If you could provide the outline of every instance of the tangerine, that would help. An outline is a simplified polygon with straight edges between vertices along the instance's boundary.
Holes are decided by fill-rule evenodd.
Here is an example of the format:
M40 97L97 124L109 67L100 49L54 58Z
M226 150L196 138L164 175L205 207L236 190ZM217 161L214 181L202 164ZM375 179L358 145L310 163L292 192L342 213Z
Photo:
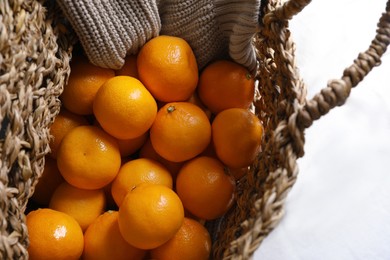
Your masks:
M139 152L139 157L142 158L148 158L157 161L166 167L171 174L173 179L173 182L175 182L176 177L184 162L174 162L167 160L159 155L155 150L152 145L152 144L149 137L148 139L141 148Z
M125 62L121 69L115 71L115 73L117 76L121 75L126 76L130 76L136 78L138 78L137 59L137 55L127 55L125 58Z
M143 249L150 249L155 248L163 244L173 237L180 228L184 219L184 209L181 201L175 192L171 189L163 185L151 184L141 184L127 194L119 208L118 222L120 231L124 239L130 244L135 247Z
M99 189L110 183L114 179L118 172L121 164L121 158L117 142L114 138L96 126L80 126L73 129L63 138L62 143L58 152L57 164L60 171L65 180L70 184L81 189Z
M230 60L218 60L208 65L201 73L197 90L200 98L205 105L212 113L216 114L223 110L230 108L241 108L248 109L253 101L254 100L255 86L254 79L248 70L243 66Z
M213 137L212 140L217 156L223 163L232 168L241 168L250 166L254 161L260 151L263 132L263 127L258 117L249 110L240 108L232 108L220 112L214 119L212 125L212 133Z
M42 208L29 212L26 217L26 223L29 235L29 241L28 252L30 260L49 260L53 259L64 260L75 260L79 259L83 251L84 241L82 230L76 220L72 217L62 212L46 208Z
M105 198L105 194L103 189L91 190L87 190L78 188L71 185L64 181L62 184L58 186L52 196L49 204L49 208L59 211L63 212L75 218L81 227L83 231L104 211L106 203Z
M65 135L72 129L77 126L85 125L89 124L87 120L84 116L78 115L71 112L62 107L59 113L56 117L54 121L49 130L52 137L49 142L50 150L49 154L52 158L56 159L58 150L62 140Z
M156 161L151 159L143 158L138 158L130 161L122 165L116 177L113 181L111 185L111 190L112 196L117 205L120 206L124 198L129 191L133 189L137 186L143 183L159 184L167 186L168 188L172 188L172 177L170 173L163 165Z
M211 157L201 156L191 160L184 165L177 176L176 183L176 191L186 209L195 216L201 219L208 220L212 220L222 216L230 209L233 204L235 197L235 179L230 175L226 174L224 165L217 159Z
M157 104L154 98L141 82L135 78L128 76L116 76L105 82L96 95L93 104L93 112L100 126L108 133L118 139L129 139L139 137L149 130L156 116L157 110Z
M71 73L67 85L65 86L60 98L64 107L75 114L88 115L93 113L92 105L96 94L100 87L109 79L115 76L115 72L111 69L98 67L89 62L85 56L80 56L73 59L71 63Z
M198 82L198 68L195 56L190 46L184 39L173 36L161 35L149 40L140 50L137 59L137 65L140 80L144 83L146 87L156 99L165 102L184 101L188 99L195 90Z
M206 115L209 119L210 120L212 116L212 112L206 107L199 97L200 96L196 93L198 92L194 92L188 100L185 101L188 102L189 102L194 104L199 107L204 111Z
M211 240L210 235L206 228L201 224L197 221L189 218L184 218L183 224L175 235L167 242L160 246L156 248L151 250L152 259L167 260L180 260L184 259L189 260L208 260L210 256L211 248Z
M148 132L145 132L145 133L137 137L128 139L117 139L117 141L121 157L126 157L132 155L141 148L148 138Z
M136 248L127 243L123 238L119 230L118 219L118 211L107 211L98 217L87 229L84 234L84 249L82 257L83 260L124 260L130 259L135 260L140 260L144 258L146 251L141 249Z
M248 174L249 170L249 167L244 167L242 168L228 168L228 172L236 179L234 180L239 180L244 177L244 176Z
M164 105L158 112L155 121L150 130L150 140L156 152L165 159L175 162L180 162L188 160L200 154L208 145L211 139L211 131L210 122L204 111L194 104L187 102L174 102Z

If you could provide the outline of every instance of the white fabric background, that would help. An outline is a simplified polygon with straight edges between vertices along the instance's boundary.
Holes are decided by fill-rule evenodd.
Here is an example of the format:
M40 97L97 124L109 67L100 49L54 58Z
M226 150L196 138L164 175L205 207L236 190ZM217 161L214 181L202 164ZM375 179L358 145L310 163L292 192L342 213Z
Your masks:
M306 132L305 156L298 161L300 171L297 182L289 194L286 204L286 213L280 224L264 241L253 256L257 260L385 260L390 259L390 47L382 60L382 65L376 68L355 88L344 106L336 108L311 126ZM329 79L341 77L343 69L351 64L359 52L366 50L374 36L377 22L386 5L386 0L318 0L311 3L291 21L290 26L293 38L297 46L297 61L301 75L307 84L310 98L324 87Z

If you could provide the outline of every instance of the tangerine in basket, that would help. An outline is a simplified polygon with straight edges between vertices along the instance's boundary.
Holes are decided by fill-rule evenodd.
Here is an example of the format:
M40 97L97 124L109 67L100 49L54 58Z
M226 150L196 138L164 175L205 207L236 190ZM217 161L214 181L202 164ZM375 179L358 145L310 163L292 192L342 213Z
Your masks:
M89 62L87 58L83 56L79 56L74 58L71 63L71 73L67 85L65 86L60 98L64 107L74 113L82 115L88 115L93 113L93 101L97 92L102 85L104 83L109 79L115 76L114 70L98 67Z
M156 116L157 110L157 104L154 98L151 94L138 79L128 76L116 76L105 82L96 94L93 104L93 112L100 126L108 133L118 139L129 139L139 137L149 130Z
M64 180L61 174L58 169L56 160L48 156L45 156L45 163L43 171L41 176L38 182L35 186L35 189L31 199L37 203L42 206L48 206L51 197L55 190Z
M151 255L152 259L167 260L180 260L184 259L189 260L208 260L210 256L211 248L211 240L210 235L207 229L201 224L197 221L193 219L189 218L184 218L183 223L179 230L170 240L159 247L151 250Z
M202 109L205 113L208 118L211 119L212 113L204 104L199 97L199 96L195 91L188 100L185 101L188 102L189 102L194 104Z
M117 142L114 138L96 126L80 126L71 130L63 139L58 153L57 162L58 167L63 177L69 184L82 189L98 189L102 188L108 184L114 179L118 172L121 164L121 158Z
M50 150L51 150L49 154L52 158L56 159L58 150L61 142L64 136L72 129L77 126L83 125L87 125L89 124L87 120L84 116L78 115L71 112L62 107L59 113L56 117L54 121L49 130L52 137L49 142Z
M60 260L78 260L83 252L84 242L83 233L77 221L72 217L62 212L46 208L45 208L32 211L26 215L26 223L29 235L30 244L27 248L30 260L49 260L53 259Z
M130 244L135 247L143 249L150 249L155 248L163 244L173 237L180 228L184 219L184 210L181 200L173 190L163 185L151 184L141 184L127 194L119 208L118 222L120 231L124 239Z
M121 69L115 71L115 73L117 76L121 75L126 76L130 76L136 78L138 78L137 59L137 55L127 55L125 58L125 62Z
M197 90L200 98L207 108L212 112L216 114L223 110L230 108L243 108L248 109L253 101L254 99L255 85L253 77L245 67L232 61L224 60L218 60L208 65L201 73Z
M239 180L244 177L244 176L248 174L249 170L249 167L244 167L242 168L227 168L227 169L230 175L231 174L235 179L235 180Z
M116 177L113 181L111 185L111 192L114 200L119 207L121 205L124 198L128 192L137 186L143 183L159 184L167 186L168 188L172 188L172 177L170 173L163 165L156 161L151 159L143 158L138 158L130 161L122 165Z
M118 211L107 211L98 217L87 229L84 234L84 248L82 258L84 260L123 260L127 259L138 260L144 259L146 251L132 246L124 240L119 230L118 219Z
M190 97L195 90L197 86L199 76L197 62L193 51L188 43L182 38L172 36L160 35L147 42L139 51L137 59L137 63L139 78L153 95L157 99L164 102L185 101Z
M77 188L71 185L64 181L55 191L52 196L49 204L49 208L59 211L63 212L75 218L81 227L83 231L100 215L101 215L105 208L106 205L104 189L88 190Z
M132 155L141 148L148 138L148 132L145 132L145 133L137 137L128 139L117 139L117 141L121 157L126 157Z
M165 105L158 112L155 121L150 130L150 140L156 152L161 156L169 161L178 162L184 161L193 158L202 152L208 145L211 139L211 131L210 122L204 111L194 104L187 102L173 102Z
M214 119L212 125L212 131L213 139L212 139L216 154L221 161L228 166L235 169L249 166L253 163L261 148L261 144L263 133L263 127L258 117L249 110L240 108L231 108L220 112Z
M153 147L149 137L148 139L144 144L139 151L139 157L142 158L148 158L157 161L166 167L171 174L173 179L173 182L175 182L176 177L180 169L184 163L185 162L173 162L165 159L158 154Z
M177 176L176 183L176 191L182 202L185 209L198 218L206 220L212 220L222 216L230 209L233 204L235 197L235 181L233 177L225 172L225 167L218 159L204 156L200 156L191 160L184 165Z

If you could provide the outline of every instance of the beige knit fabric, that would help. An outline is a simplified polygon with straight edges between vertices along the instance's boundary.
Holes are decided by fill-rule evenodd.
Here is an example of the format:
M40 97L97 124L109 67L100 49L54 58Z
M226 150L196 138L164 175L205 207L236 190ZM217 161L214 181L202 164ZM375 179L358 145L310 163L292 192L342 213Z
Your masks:
M204 67L208 62L219 57L227 56L228 45L223 33L220 29L215 18L214 7L213 2L209 0L189 0L185 1L181 0L163 0L163 4L159 6L159 11L162 25L161 34L178 36L184 38L191 46L194 51L198 64L200 68Z
M119 69L124 63L125 56L129 53L136 53L143 44L148 40L158 35L161 27L156 1L132 0L57 0L78 36L88 57L92 63L98 66L115 69Z
M219 29L223 32L229 44L229 54L232 59L241 64L247 67L250 71L254 72L256 69L256 57L252 42L254 34L258 31L258 25L261 1L259 0L215 0L215 7L216 19L219 25Z
M130 53L136 53L146 41L160 34L171 35L181 37L188 41L193 49L198 61L199 68L203 68L207 63L216 59L229 56L237 62L247 67L250 71L254 72L257 66L254 49L252 45L252 36L256 33L259 16L260 0L147 0L57 0L77 33L90 61L98 66L118 69L123 65L125 56Z

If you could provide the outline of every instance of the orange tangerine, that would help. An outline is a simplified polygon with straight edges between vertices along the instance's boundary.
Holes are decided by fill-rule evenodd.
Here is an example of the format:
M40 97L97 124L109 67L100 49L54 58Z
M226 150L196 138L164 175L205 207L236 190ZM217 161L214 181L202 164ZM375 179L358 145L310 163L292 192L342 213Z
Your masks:
M223 163L232 168L241 168L250 166L254 161L260 151L263 132L263 127L258 117L249 110L240 108L232 108L220 112L214 119L212 125L212 139L215 150L218 157Z
M207 260L210 258L211 246L211 240L210 235L206 228L201 224L197 221L189 218L185 218L182 225L177 233L166 243L156 248L151 250L152 259L167 260L180 260L184 259L189 260Z
M136 248L127 243L123 238L119 230L118 219L118 211L107 211L98 217L87 229L84 234L84 249L82 257L83 260L124 260L128 259L137 260L143 260L147 251Z
M160 35L147 42L141 49L138 55L137 60L138 71L140 79L156 99L165 102L184 101L188 99L195 90L198 82L198 68L195 56L189 44L183 39L172 36Z
M148 158L159 162L165 166L171 174L172 176L174 182L176 178L176 177L184 162L174 162L167 160L159 155L155 150L152 145L152 144L149 137L148 139L141 148L139 152L139 157L142 158Z
M93 104L93 112L101 127L108 133L118 139L129 139L139 137L149 130L156 116L157 110L157 105L155 100L148 90L144 86L140 81L135 78L128 76L116 76L105 82L96 95Z
M216 114L223 110L230 108L241 108L248 109L253 101L254 97L255 85L253 76L250 73L244 66L229 60L218 60L208 65L201 73L197 90L200 98L207 108L212 112Z
M50 202L49 207L52 209L63 212L75 218L81 227L83 231L101 214L103 213L106 204L104 190L102 189L92 190L88 190L77 188L71 185L64 181L55 191L52 196Z
M210 122L204 111L194 104L187 102L174 102L164 105L158 112L155 121L150 130L150 140L156 152L165 159L175 162L179 162L191 159L200 154L208 145L211 139L211 131Z
M63 139L58 153L57 164L62 175L67 182L76 187L83 189L98 189L102 188L111 182L116 176L119 170L121 163L121 158L117 142L114 138L96 126L80 126L71 130Z
M126 157L132 155L141 148L148 138L149 133L147 132L146 132L140 136L134 138L126 139L117 139L117 141L121 157Z
M77 126L85 125L89 124L87 120L84 116L78 115L71 112L62 107L59 113L56 117L53 123L50 127L50 133L52 137L49 142L50 150L51 150L49 154L52 158L56 159L58 150L62 140L65 135L72 129Z
M26 223L29 235L29 244L28 249L29 259L34 260L49 260L53 259L64 260L78 260L83 252L84 240L82 231L76 220L72 217L62 212L57 211L50 209L45 208L41 209L38 209L27 214L26 219Z
M143 249L150 249L155 248L163 244L173 237L180 228L184 219L184 209L181 201L175 192L171 189L163 185L151 184L141 184L127 194L119 209L118 223L120 231L123 237L127 242L135 247Z
M121 75L126 76L130 76L136 78L138 78L137 59L137 55L127 55L125 58L125 62L121 69L115 71L115 73L117 76Z
M71 63L71 73L67 85L65 86L60 98L64 107L75 114L88 115L93 113L92 107L93 101L97 92L102 85L104 83L109 79L115 76L114 70L99 67L90 63L86 57L82 56L78 56L73 59Z
M236 179L234 180L239 180L245 176L249 171L249 167L245 167L241 168L229 168L227 169L230 174Z
M138 159L130 160L130 161L122 165L116 177L112 183L111 190L112 195L114 200L118 206L120 206L126 194L137 186L143 183L158 184L164 185L168 187L168 188L172 188L172 177L168 170L164 166L158 162L154 160L145 158L140 158Z
M212 113L204 104L199 97L200 96L196 93L198 92L194 92L188 100L186 100L186 101L194 104L202 109L205 113L208 118L211 119L212 115Z
M233 204L235 197L235 179L230 175L226 174L224 165L216 158L203 156L192 159L183 166L178 175L176 181L176 191L180 198L185 208L192 214L201 219L212 220L222 216L230 209Z

